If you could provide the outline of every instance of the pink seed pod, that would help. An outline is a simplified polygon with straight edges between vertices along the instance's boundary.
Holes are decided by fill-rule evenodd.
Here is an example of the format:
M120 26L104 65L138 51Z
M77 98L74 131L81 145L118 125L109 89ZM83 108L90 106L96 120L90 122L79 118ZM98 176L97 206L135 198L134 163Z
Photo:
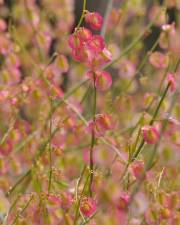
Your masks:
M51 194L50 194L46 197L48 198L48 202L53 205L60 205L61 204L61 200L58 196Z
M130 78L134 76L135 74L136 69L135 66L131 61L127 60L123 60L120 64L119 71L119 76L125 78Z
M86 64L90 66L94 56L94 54L92 50L88 48L83 44L82 45L80 49L73 50L72 52L72 56L74 59L75 60Z
M112 80L111 76L108 72L104 71L96 73L96 79L95 84L96 88L100 91L104 91L108 90L111 86L112 84Z
M180 129L180 122L176 119L172 117L169 117L167 120L167 124L166 133L164 133L168 136L172 136L176 131L176 130Z
M91 31L89 29L82 27L80 27L76 32L77 36L82 42L86 42L90 40L91 40L92 36L93 36Z
M90 120L88 124L87 129L88 132L92 132L93 128L94 129L95 135L99 137L104 136L106 132L106 131L111 130L114 126L112 122L112 119L110 115L108 114L98 114L97 116L96 114L95 122L92 120Z
M12 151L13 149L12 142L9 140L8 139L5 143L0 146L0 155L4 156L8 156Z
M105 47L105 45L104 38L102 36L98 35L94 35L90 41L88 41L87 45L90 49L96 53L98 53L102 51Z
M127 209L129 202L130 196L128 194L124 193L122 193L120 197L118 199L117 203L116 203L118 210L123 211Z
M143 161L135 161L132 165L132 172L136 179L140 179L143 175L144 171L144 165Z
M82 42L76 34L71 34L69 37L68 41L70 48L73 48L71 49L75 50L81 47L82 46Z
M168 73L168 79L167 77L168 83L170 86L170 91L173 92L176 90L176 82L174 78L174 74L170 73Z
M57 70L62 71L60 72L66 73L68 71L69 67L68 61L66 57L65 56L61 54L62 55L58 55L55 60L54 64Z
M98 70L108 63L112 60L112 55L109 50L108 51L105 47L102 51L96 54L96 52L94 55L91 62L89 64L88 62L88 67L92 69L91 70L95 71ZM92 52L93 54L93 50L91 50Z
M112 55L110 51L105 47L104 49L95 56L92 63L92 67L95 69L93 70L101 68L108 63L112 61Z
M108 63L108 62L112 61L112 53L106 48L104 48L102 52L100 54L102 58L102 60L104 63Z
M172 211L170 209L166 208L161 208L160 211L160 215L161 219L168 219L172 217Z
M147 142L149 144L155 144L159 139L160 135L156 127L154 126L146 125L141 128L141 129L143 137L146 143Z
M6 163L4 159L0 157L0 176L4 175L8 170L8 168L7 161Z
M89 197L85 197L81 202L80 207L80 209L84 216L88 217L92 216L95 212L97 208L97 205L95 200Z
M99 130L103 130L101 131L105 130L103 131L109 130L113 128L112 119L110 115L106 113L107 114L98 114L96 118L96 129Z
M169 63L169 59L168 55L165 55L161 53L156 51L157 52L152 53L149 58L149 62L156 68L158 69L162 69L167 68Z
M94 78L95 80L95 86L97 89L97 90L101 91L105 91L109 89L110 88L112 84L112 80L111 76L108 72L104 71L98 71L94 72L92 71L88 71L86 75L88 77L89 77L93 85L94 83Z
M70 208L73 203L73 198L72 194L68 192L64 192L61 196L61 204L62 208L66 210Z
M101 15L99 13L95 12L91 12L87 11L85 15L85 19L86 23L88 23L92 29L96 30L100 30L103 24L103 19Z

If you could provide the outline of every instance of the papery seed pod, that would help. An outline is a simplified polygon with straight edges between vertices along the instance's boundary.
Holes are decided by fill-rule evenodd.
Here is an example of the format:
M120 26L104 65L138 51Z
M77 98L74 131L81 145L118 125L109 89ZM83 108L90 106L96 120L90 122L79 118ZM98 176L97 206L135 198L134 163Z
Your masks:
M159 132L155 126L146 125L141 128L141 129L143 137L146 143L147 142L149 144L154 144L158 141L160 136Z
M111 86L112 84L112 80L111 76L108 72L104 71L96 73L96 76L95 85L97 89L97 90L104 91L108 90Z
M54 63L54 64L57 69L58 70L64 73L66 73L68 71L69 67L68 61L66 57L63 55L58 55L55 60Z
M88 79L89 77L93 86L95 83L95 88L96 86L97 90L101 91L105 91L109 89L110 88L112 84L112 80L111 76L108 72L104 71L98 71L92 72L94 71L88 71L86 75L87 75Z
M91 31L89 29L82 27L80 27L76 32L77 37L83 42L85 42L90 41L93 36Z
M67 210L72 206L73 202L73 198L72 194L68 192L65 192L61 194L61 205L64 210Z
M92 12L86 11L85 18L86 23L88 23L92 29L96 30L100 30L102 26L103 22L103 18L102 17L99 13L95 12Z
M113 124L111 116L107 114L100 114L96 115L95 121L91 120L92 121L89 121L87 129L88 132L92 132L93 128L94 129L95 135L100 136L104 136L106 132L106 131L111 130L114 126L114 124Z
M9 140L8 140L0 146L0 154L3 156L7 156L11 153L13 149L13 145L11 141Z
M156 68L158 69L162 69L167 68L169 63L169 59L168 55L166 55L156 51L157 52L152 53L149 58L149 62Z
M105 47L105 45L104 38L102 36L98 35L94 35L87 43L87 47L91 49L93 52L98 53L102 51Z
M117 208L121 211L122 210L123 211L127 209L129 202L130 196L128 194L124 193L122 193L118 199L116 204Z
M92 198L88 197L84 197L86 198L83 198L80 204L80 209L84 216L88 217L92 216L95 212L97 208L97 206L96 201Z
M82 42L78 36L74 33L75 34L71 34L69 37L68 42L70 47L74 50L80 48L82 46Z
M138 179L140 179L143 175L145 171L144 168L144 163L141 161L135 161L134 163L133 161L132 167L132 171L134 176Z

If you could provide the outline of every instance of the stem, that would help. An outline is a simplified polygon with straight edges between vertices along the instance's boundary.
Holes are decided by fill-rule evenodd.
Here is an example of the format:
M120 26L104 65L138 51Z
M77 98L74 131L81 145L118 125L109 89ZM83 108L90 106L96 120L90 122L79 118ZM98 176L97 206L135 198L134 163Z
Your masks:
M14 193L14 191L25 179L25 178L30 176L31 174L31 170L29 169L15 184L12 188L11 187L7 193L6 192L6 197L9 197L10 196L13 191Z
M50 141L54 136L56 133L60 128L58 128L54 130L51 135L47 140L43 142L39 148L34 160L33 165L35 165L37 160L41 157L44 152L46 148L46 147ZM32 171L32 169L28 169L27 171L15 184L6 194L6 197L9 197L15 190L24 180L25 178L30 176Z
M107 27L109 14L113 6L113 0L108 0L108 1L105 14L104 18L104 22L100 33L102 35L100 36L105 36L106 28Z
M161 106L166 96L170 86L170 84L168 84L159 102L159 104L158 104L153 116L149 124L149 125L153 125L154 122L157 116ZM132 162L137 158L141 151L141 150L143 147L145 143L144 139L143 139L140 144L137 150L133 155L131 162Z
M156 118L162 104L166 96L170 86L170 84L168 84L162 96L156 109L152 119L151 120L149 124L149 125L153 125L154 121Z
M122 180L124 176L125 176L128 169L130 165L138 156L140 154L145 143L144 139L143 139L140 144L138 148L133 154L132 158L131 159L126 166L124 171L122 175L120 180ZM159 111L164 99L165 98L167 93L170 86L169 84L168 84L159 102L159 104L158 104L154 114L149 124L149 125L153 125L154 122Z
M115 151L117 155L121 161L121 162L125 163L126 161L125 159L118 149L119 148L117 148L106 140L104 137L100 137L100 139L104 144L108 146ZM87 127L88 123L84 117L83 118L82 114L79 113L68 101L64 101L64 103L68 105L71 110L75 112L81 121L82 121Z
M52 180L52 153L51 149L52 151L51 146L51 140L50 138L49 145L49 178L48 191L48 195L50 193ZM50 126L49 130L50 128L49 137L51 137L52 133L52 118L51 116L50 122ZM50 105L52 111L52 100L50 97Z
M150 170L152 167L154 158L157 151L157 149L159 146L160 142L162 138L162 136L166 128L167 122L165 119L161 129L160 134L160 138L159 140L154 147L149 160L146 165L144 174L142 174L142 176L140 180L133 191L131 196L130 199L130 204L131 204L136 194L140 188L142 183L146 176L145 177L146 172ZM161 104L170 86L169 84L168 84L165 90L160 102L159 103L156 111L155 112L154 116L155 118L157 114ZM169 117L171 113L175 103L175 99L173 99L172 101L172 105L171 103L168 110L168 115ZM180 63L180 57L177 62L177 63L174 68L174 72L176 72ZM154 122L153 117L151 121L152 124ZM174 94L174 95L176 99L176 91Z
M31 197L27 203L26 203L24 207L21 211L22 212L18 213L13 222L12 225L16 224L17 221L21 214L26 210L33 199L33 196L31 196Z
M93 111L93 123L92 136L91 140L90 155L90 181L89 188L90 196L92 196L92 191L93 175L94 164L93 157L93 151L95 143L95 121L96 117L95 119L96 113L96 96L97 92L96 87L96 76L94 72L94 98L93 102L94 100Z
M83 8L81 16L78 24L76 28L79 28L80 27L84 17L84 12L85 14L87 0L84 0L83 4Z
M84 186L79 199L77 203L77 205L75 215L74 225L76 225L78 219L79 213L80 203L82 199L84 193L89 180L90 173L89 175L88 173L88 175L85 182Z
M87 219L85 219L87 220L83 222L79 225L84 225L88 223L93 217L94 219L94 217L98 212L97 210L94 214Z

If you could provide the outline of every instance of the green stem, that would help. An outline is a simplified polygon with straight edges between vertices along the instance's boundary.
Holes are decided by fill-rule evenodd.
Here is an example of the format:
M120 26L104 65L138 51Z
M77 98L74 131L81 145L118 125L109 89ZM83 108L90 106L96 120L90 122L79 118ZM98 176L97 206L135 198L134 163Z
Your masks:
M84 193L89 181L89 178L90 174L88 174L88 175L85 182L84 186L79 199L77 203L76 211L75 214L74 225L76 225L78 219L79 213L80 204Z
M23 209L22 209L20 213L18 213L13 222L12 225L16 224L16 223L18 219L22 214L28 207L33 199L33 196L31 196L29 200L25 205Z
M112 9L113 5L113 0L108 0L108 3L107 4L105 13L104 17L104 21L100 34L102 35L100 36L105 36L106 30L106 29L108 22L109 15Z
M90 196L92 196L92 191L93 175L94 164L93 157L93 151L95 143L95 128L96 124L95 126L96 112L96 96L97 94L96 85L95 81L96 83L96 77L94 73L94 97L93 102L94 100L93 105L93 121L92 136L91 140L90 155L90 181L89 188Z
M153 165L153 161L157 151L157 149L160 143L161 139L162 136L166 128L167 122L166 120L165 120L161 129L160 134L160 138L159 140L154 147L150 157L148 161L146 166L145 167L145 172L143 173L141 178L133 191L131 196L130 199L130 204L131 204L136 194L140 188L142 183L146 176L145 177L146 172L150 170L151 169ZM165 96L170 86L169 84L168 84L161 99L161 100L158 105L157 109L154 114L154 116L155 118L158 112L159 107L160 109L160 105L161 105L163 100L162 100ZM180 58L179 58L174 68L174 72L176 72L180 63ZM170 109L168 111L169 116L170 114L172 109L174 105L175 104L171 105L170 104ZM154 122L153 117L151 121L152 124ZM176 95L176 94L177 93L173 94Z
M85 14L87 0L84 0L83 4L83 8L81 16L78 24L76 28L79 28L80 27L82 22L84 18L84 12Z
M52 180L52 153L51 144L51 140L50 138L49 145L49 179L48 190L48 194L50 193ZM50 126L49 130L50 128L49 137L51 137L52 133L52 116L50 119ZM50 99L50 105L52 111L52 99Z

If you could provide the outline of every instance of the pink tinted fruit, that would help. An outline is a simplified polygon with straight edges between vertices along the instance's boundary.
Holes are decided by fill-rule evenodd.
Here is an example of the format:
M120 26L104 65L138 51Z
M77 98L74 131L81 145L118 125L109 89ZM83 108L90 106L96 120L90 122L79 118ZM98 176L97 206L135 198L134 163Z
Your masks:
M102 17L99 13L95 12L91 12L87 11L85 16L85 20L87 24L88 23L92 29L96 30L100 30L102 26L103 22L103 18Z
M95 200L89 197L85 198L81 201L80 209L84 216L88 217L92 216L95 212L97 207L96 202Z
M143 137L146 143L147 142L149 144L155 144L159 139L160 135L156 127L155 126L145 125L147 126L143 126L141 130L142 130Z

